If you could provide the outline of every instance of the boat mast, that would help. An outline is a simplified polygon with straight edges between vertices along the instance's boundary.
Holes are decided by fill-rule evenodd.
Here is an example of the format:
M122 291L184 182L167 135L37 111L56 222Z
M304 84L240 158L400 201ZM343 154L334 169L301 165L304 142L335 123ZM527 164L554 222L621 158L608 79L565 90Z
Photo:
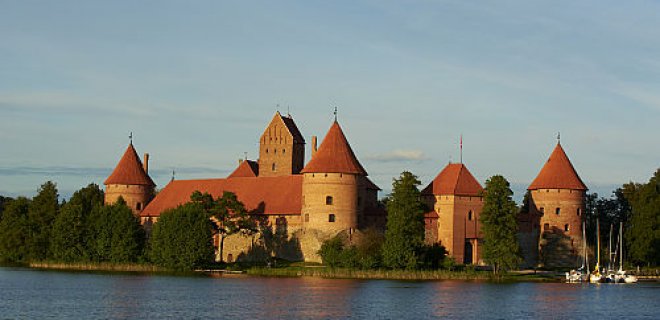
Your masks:
M595 272L598 273L599 273L600 263L600 234L599 221L597 218L597 263L595 268Z
M583 270L585 270L588 274L589 270L589 267L587 250L586 231L586 224L584 221L582 225L583 245Z
M608 270L612 270L613 255L614 255L613 251L612 250L612 242L613 228L613 224L611 224L610 228L609 241L609 245L608 250L609 254L608 259Z
M623 222L621 222L620 223L619 241L620 243L620 266L619 270L623 270L623 240L622 235Z

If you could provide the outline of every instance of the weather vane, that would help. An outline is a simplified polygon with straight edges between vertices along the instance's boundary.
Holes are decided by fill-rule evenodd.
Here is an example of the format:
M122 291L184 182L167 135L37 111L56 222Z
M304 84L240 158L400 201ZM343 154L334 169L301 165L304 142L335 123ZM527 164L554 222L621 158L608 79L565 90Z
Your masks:
M338 111L337 113L337 108L335 105L334 112L335 121L337 121L337 115Z
M560 137L561 139L560 134L560 132L558 132L557 135L557 140L559 144L560 142Z
M132 144L133 135L131 131L129 135L130 144Z

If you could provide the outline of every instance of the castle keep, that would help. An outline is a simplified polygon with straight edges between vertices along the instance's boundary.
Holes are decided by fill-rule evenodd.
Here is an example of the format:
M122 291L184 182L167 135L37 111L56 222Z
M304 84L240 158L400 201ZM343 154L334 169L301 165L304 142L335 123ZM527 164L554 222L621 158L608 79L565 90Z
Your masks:
M253 236L233 235L224 240L223 261L260 260L273 256L294 261L300 260L321 262L317 253L324 241L340 233L346 234L350 240L353 235L367 228L385 229L386 212L378 203L377 193L381 190L368 177L367 172L357 159L340 125L335 118L318 149L317 138L312 136L311 160L305 165L305 140L291 116L284 116L277 111L259 139L259 158L255 160L242 159L235 170L225 178L186 180L172 180L156 196L154 183L148 174L149 155L145 154L143 164L131 142L113 172L106 180L105 204L112 204L122 197L148 231L163 212L188 202L192 193L198 191L218 197L225 191L233 192L245 206L251 216L261 223L262 232ZM559 142L534 181L529 185L523 211L519 216L519 239L526 266L560 267L573 265L582 242L581 224L585 207L585 195L587 188L578 175ZM482 264L482 250L483 238L479 219L483 206L482 187L463 163L449 163L420 193L429 210L425 215L426 239L427 244L442 244L457 263ZM214 235L215 247L219 246L219 235Z

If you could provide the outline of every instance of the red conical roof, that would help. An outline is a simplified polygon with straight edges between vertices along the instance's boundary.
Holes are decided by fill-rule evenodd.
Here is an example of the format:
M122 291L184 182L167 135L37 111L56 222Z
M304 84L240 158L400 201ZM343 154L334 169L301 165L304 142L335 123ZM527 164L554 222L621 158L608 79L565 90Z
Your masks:
M588 189L580 178L560 144L558 143L547 161L536 178L528 188L528 190L545 189L563 189L584 190Z
M449 163L437 176L422 192L424 194L431 195L448 195L471 196L479 196L483 188L464 165L459 163Z
M347 173L367 176L367 173L357 159L348 142L339 124L335 121L329 130L317 151L310 161L301 172L304 173Z
M254 161L249 160L245 160L241 162L236 170L228 176L228 178L247 177L257 177L258 175L258 163Z
M114 170L104 183L106 185L116 184L125 185L142 185L155 186L155 184L145 171L135 149L131 142Z

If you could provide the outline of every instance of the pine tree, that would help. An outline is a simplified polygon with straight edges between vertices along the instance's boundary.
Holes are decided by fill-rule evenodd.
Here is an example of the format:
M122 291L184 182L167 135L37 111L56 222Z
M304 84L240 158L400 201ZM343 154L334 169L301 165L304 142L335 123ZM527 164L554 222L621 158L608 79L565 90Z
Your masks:
M480 216L481 228L484 237L483 254L484 260L489 264L493 266L493 271L497 273L502 270L511 269L516 268L521 261L520 249L517 239L518 226L517 217L518 208L516 204L512 199L513 192L511 191L509 182L502 175L495 175L486 181L486 186L484 190L484 205Z
M384 264L388 267L396 269L414 269L418 267L420 262L419 256L423 247L425 234L424 215L425 206L421 199L421 194L418 187L421 183L416 176L409 172L405 171L400 175L399 179L395 179L393 183L393 191L387 203L388 218L384 244L382 248L383 260Z

